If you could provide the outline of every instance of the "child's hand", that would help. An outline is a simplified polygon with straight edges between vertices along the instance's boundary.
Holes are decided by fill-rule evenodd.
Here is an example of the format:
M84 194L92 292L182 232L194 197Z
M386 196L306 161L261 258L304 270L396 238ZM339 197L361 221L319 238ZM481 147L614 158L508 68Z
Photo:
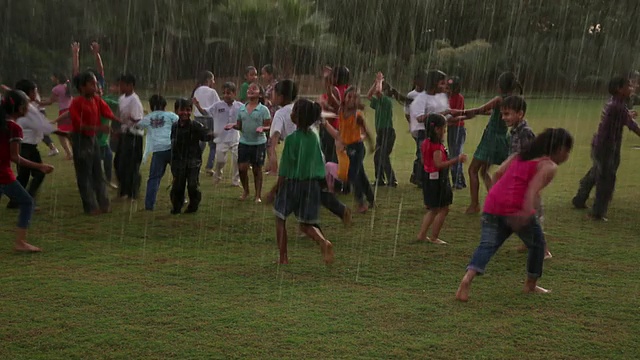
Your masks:
M461 163L465 163L467 161L468 157L466 154L462 154L458 156L458 162Z
M449 114L455 117L458 116L462 116L463 114L463 110L453 109L449 109Z
M263 133L265 130L266 129L262 126L259 126L256 130L257 133Z
M73 42L71 45L72 52L75 54L78 54L80 50L80 43L78 42Z
M636 119L638 114L637 111L633 110L629 112L631 113L629 114L633 117L632 118Z
M236 124L229 124L225 125L224 129L227 130L232 130Z
M95 54L98 54L100 51L100 45L95 41L93 41L90 46L91 51Z
M382 83L384 80L384 76L382 72L378 72L376 75L376 82Z
M326 65L323 69L323 77L330 77L333 71L331 67L327 66Z
M197 98L193 97L192 100L192 104L197 107L197 106L201 105L200 104Z
M53 173L54 168L52 165L46 164L40 164L38 168L38 170L39 170L45 174L50 174L52 171Z

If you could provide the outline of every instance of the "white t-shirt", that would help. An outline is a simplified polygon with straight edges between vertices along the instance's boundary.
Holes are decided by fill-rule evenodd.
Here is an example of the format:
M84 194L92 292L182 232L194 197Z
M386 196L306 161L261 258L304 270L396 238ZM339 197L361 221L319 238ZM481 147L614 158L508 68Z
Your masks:
M144 116L144 111L143 106L137 94L135 92L128 96L123 94L119 99L119 115L122 122L121 131L124 133L130 133L135 135L144 136L144 130L136 125L138 121L142 120Z
M275 132L280 132L280 139L284 139L295 131L296 131L297 127L291 120L291 115L293 108L293 104L289 104L277 110L274 115L273 120L271 124L270 131L270 136L274 136Z
M426 114L435 113L440 113L445 111L449 109L449 103L447 95L444 93L440 93L433 95L426 95L426 107L425 112Z
M413 90L407 94L406 97L411 100L414 100L417 95L420 93L415 90ZM408 102L406 102L404 106L404 109L405 115L410 115L410 103Z
M425 130L424 123L417 122L417 118L425 113L427 102L426 96L427 96L425 92L417 93L410 105L409 109L410 121L410 131L412 136L416 137L419 130Z
M211 107L216 103L221 102L219 96L216 90L211 88L207 86L201 86L196 89L194 93L194 97L198 100L202 109L205 110ZM202 117L207 116L200 113L196 107L194 114L198 117Z
M221 143L226 143L237 144L240 138L240 134L238 130L233 129L229 130L225 130L224 127L228 124L235 124L237 121L237 115L239 110L243 105L240 101L235 101L230 105L223 101L219 101L207 108L202 109L207 112L207 115L213 119L213 123L214 141L216 144Z
M23 138L22 143L36 145L40 143L45 135L51 134L55 129L54 125L52 125L38 109L35 105L29 103L27 112L24 117L21 117L17 119L16 123L22 127L23 131Z

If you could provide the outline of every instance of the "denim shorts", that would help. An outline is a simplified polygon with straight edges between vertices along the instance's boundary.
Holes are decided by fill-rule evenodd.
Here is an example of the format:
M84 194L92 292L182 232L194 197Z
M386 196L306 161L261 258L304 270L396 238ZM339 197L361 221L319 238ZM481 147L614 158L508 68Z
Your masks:
M315 225L319 223L319 215L321 203L321 180L301 180L285 179L276 196L274 204L274 214L280 219L285 220L292 212L299 222L305 224Z

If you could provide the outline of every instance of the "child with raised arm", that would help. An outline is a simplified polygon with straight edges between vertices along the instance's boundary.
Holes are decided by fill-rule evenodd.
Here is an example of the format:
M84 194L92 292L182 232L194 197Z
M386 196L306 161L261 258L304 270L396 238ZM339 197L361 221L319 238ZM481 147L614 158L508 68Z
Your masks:
M165 111L166 105L166 100L161 96L156 94L150 97L149 104L152 112L145 116L138 124L139 127L147 130L145 152L143 156L143 163L150 153L152 157L146 191L145 202L145 210L152 211L155 207L157 194L167 166L171 161L171 133L173 125L178 121L178 116L174 113Z
M22 128L14 121L26 115L29 104L29 99L23 92L12 90L6 93L0 102L0 196L5 195L20 208L13 250L23 252L38 252L42 250L26 242L27 231L33 212L33 199L17 180L11 168L11 161L21 168L29 167L45 174L51 173L54 168L50 165L32 162L20 156L20 143L23 138Z
M443 114L432 113L427 116L425 123L427 130L427 139L421 144L421 150L424 167L425 177L423 181L423 194L424 204L427 209L418 236L418 241L428 241L435 244L447 244L438 237L448 213L453 200L453 194L449 177L449 168L459 163L464 163L467 157L464 153L449 160L443 141L445 137L447 121ZM431 238L427 237L427 232L433 224Z
M490 190L484 204L480 244L473 255L455 297L460 301L468 301L471 284L476 275L483 275L491 258L499 249L514 231L528 247L527 272L524 288L524 293L546 293L550 291L537 286L537 282L542 275L545 252L545 241L543 231L535 214L536 203L541 191L548 186L555 176L558 166L567 160L573 145L573 137L564 129L547 129L537 137L528 149L519 154L514 154L505 161L496 172L494 185Z
M263 92L258 83L254 83L249 86L247 94L248 102L240 108L237 118L237 124L229 124L225 126L225 130L235 129L240 131L241 135L238 148L238 159L240 179L243 187L243 193L240 200L245 200L249 195L248 171L251 166L254 178L255 192L255 203L261 203L262 179L262 170L265 160L267 138L265 132L269 132L271 120L268 108L259 102Z
M202 124L191 120L192 102L186 99L178 99L175 103L174 109L180 120L173 124L171 132L171 169L173 177L173 182L171 190L172 214L176 215L181 213L185 198L185 187L188 193L189 201L185 214L190 213L195 213L198 209L201 198L201 193L199 189L199 174L202 163L202 149L200 146L200 141L210 141L213 137L213 132L204 127Z
M388 83L384 82L384 75L379 72L374 83L368 92L367 96L370 101L370 107L375 110L375 118L376 140L374 158L375 180L374 182L376 186L382 186L397 187L397 181L391 163L390 156L396 140L396 135L393 123L393 112L392 89Z
M325 175L324 163L318 135L311 130L311 126L320 119L321 111L321 105L307 100L298 100L292 110L292 118L298 129L286 138L280 166L278 180L275 186L268 196L269 202L275 198L274 207L274 212L276 216L276 234L279 251L279 264L288 264L286 219L292 212L300 223L301 231L320 245L324 262L328 264L334 261L333 245L324 236L318 225L319 219L321 184Z
M225 167L228 155L231 154L232 168L231 184L234 186L240 186L240 179L238 167L238 150L240 135L239 131L232 129L225 129L226 125L236 123L238 113L243 104L236 100L236 86L233 82L228 82L223 85L223 100L216 103L205 109L195 98L194 104L200 113L205 113L212 117L213 123L214 141L216 145L216 156L213 176L216 184L222 180L223 174L223 168Z

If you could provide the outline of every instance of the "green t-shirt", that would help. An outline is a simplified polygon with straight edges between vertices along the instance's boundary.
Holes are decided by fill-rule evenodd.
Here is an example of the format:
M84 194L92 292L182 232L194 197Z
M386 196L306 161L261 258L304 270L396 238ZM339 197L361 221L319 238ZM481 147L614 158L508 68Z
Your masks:
M393 128L393 103L391 98L383 95L381 98L374 96L371 100L370 107L375 110L375 129Z
M118 111L119 103L118 101L119 97L112 95L104 95L102 98L107 104L115 115ZM96 138L100 147L109 145L109 133L98 132ZM109 125L111 121L107 118L101 117L101 125Z
M238 99L243 103L246 103L247 99L247 92L250 84L248 82L244 82L241 86L239 91L239 95Z
M265 132L260 133L256 132L257 128L263 126L264 121L271 119L270 113L267 107L259 103L256 108L250 113L247 110L246 105L244 105L238 110L237 119L241 124L241 135L239 142L246 145L261 145L267 143L267 138Z
M297 130L290 135L286 137L279 170L279 176L289 179L300 180L306 180L323 179L325 176L325 167L319 137L313 130L305 131Z

